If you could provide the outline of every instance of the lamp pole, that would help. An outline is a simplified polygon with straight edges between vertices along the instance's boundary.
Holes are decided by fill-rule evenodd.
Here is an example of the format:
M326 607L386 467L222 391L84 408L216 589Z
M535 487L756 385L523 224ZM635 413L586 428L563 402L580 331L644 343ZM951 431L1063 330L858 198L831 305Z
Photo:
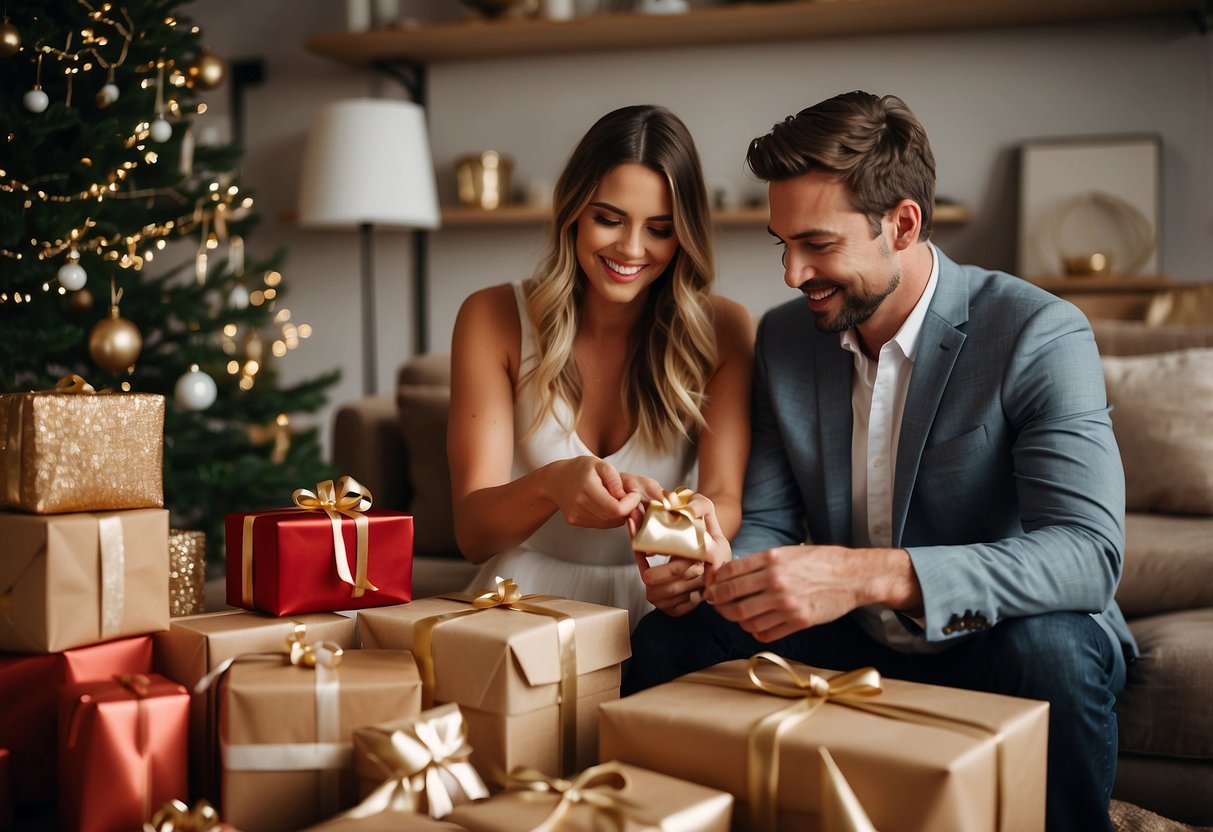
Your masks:
M377 389L377 370L376 353L377 349L376 326L376 312L374 298L373 247L373 232L372 223L359 223L361 262L361 284L362 318L364 395L373 395Z

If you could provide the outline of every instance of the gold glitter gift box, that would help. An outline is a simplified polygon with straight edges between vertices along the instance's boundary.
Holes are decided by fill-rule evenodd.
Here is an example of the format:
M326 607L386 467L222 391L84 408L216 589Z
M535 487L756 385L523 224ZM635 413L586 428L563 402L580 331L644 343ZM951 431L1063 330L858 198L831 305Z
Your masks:
M0 395L0 506L41 514L163 507L162 466L165 398L157 394L92 392L92 387L78 379L55 390Z
M205 611L206 547L204 532L170 528L168 541L169 559L169 588L170 616L174 618L198 614Z

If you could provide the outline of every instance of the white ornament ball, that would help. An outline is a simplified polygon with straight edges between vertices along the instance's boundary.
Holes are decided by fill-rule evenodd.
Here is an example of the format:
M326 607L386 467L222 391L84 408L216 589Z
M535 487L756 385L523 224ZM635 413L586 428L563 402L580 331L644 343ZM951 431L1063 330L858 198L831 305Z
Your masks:
M46 92L39 88L35 88L26 92L23 97L23 104L26 109L34 113L41 113L45 111L49 104L49 98Z
M174 390L176 401L183 407L189 410L198 411L204 410L212 405L217 397L217 385L213 379L196 365L192 365L188 371L177 380Z
M242 284L237 283L229 294L228 301L230 308L237 310L242 310L247 308L250 302L250 295L248 289Z
M98 106L104 108L110 106L118 100L120 93L118 86L112 83L107 83L96 93L96 99Z
M154 141L162 143L168 141L172 135L172 128L168 121L162 118L158 118L150 124L150 136Z
M75 262L69 262L60 267L57 274L58 280L62 287L69 291L76 291L84 287L87 279L87 275L83 267Z

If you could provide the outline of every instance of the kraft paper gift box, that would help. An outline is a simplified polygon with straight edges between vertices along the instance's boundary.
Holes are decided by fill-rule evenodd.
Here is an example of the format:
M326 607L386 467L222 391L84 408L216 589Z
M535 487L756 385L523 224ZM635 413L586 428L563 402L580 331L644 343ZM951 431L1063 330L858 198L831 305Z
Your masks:
M152 639L148 636L138 636L47 655L0 654L0 746L9 749L14 799L21 805L46 801L55 797L57 774L58 692L66 686L95 681L110 680L114 674L150 673L152 669Z
M428 815L395 811L386 811L363 817L339 816L316 826L309 827L306 832L467 832L463 828L447 821L432 819Z
M220 679L219 729L222 766L222 813L225 820L238 828L263 832L282 832L310 826L357 803L357 782L353 770L352 734L355 728L369 723L384 722L420 712L421 685L412 655L400 650L346 650L333 665L336 648L319 643L308 648L317 650L314 667L291 665L283 660L237 660Z
M185 796L187 788L188 694L182 686L158 675L130 674L106 681L70 686L61 693L59 721L59 815L61 828L89 832L123 832L140 829L166 801Z
M597 711L599 704L618 698L621 662L630 655L628 616L626 610L547 596L523 596L511 582L502 582L495 593L484 593L486 608L476 609L470 596L444 596L417 600L410 604L359 612L356 630L364 647L389 647L414 651L426 685L426 705L455 702L467 721L472 765L489 780L522 764L555 776L583 769L597 761ZM563 642L575 653L567 681L562 670Z
M216 688L212 686L200 693L194 691L196 685L209 673L225 661L244 654L283 652L297 625L304 624L306 641L329 641L346 650L353 646L354 622L351 618L334 613L313 613L284 618L237 610L227 610L172 619L168 629L154 635L156 671L186 687L191 693L190 742L190 771L191 793L219 806L217 735L217 724L214 715Z
M0 395L0 505L40 514L163 507L162 477L164 397L159 394L94 392L82 378L66 377L55 390Z
M401 512L371 508L371 496L357 481L345 476L334 486L331 480L317 484L317 493L297 488L294 497L298 508L254 513L229 514L225 519L226 580L227 601L231 606L260 610L278 616L310 612L362 609L408 602L412 597L413 516Z
M571 780L558 781L548 778L522 777L518 785L487 800L455 807L448 819L473 832L525 832L548 827L566 832L594 832L605 827L630 832L656 828L664 832L728 832L734 801L732 794L618 762L592 767ZM612 805L625 822L618 827L604 822L612 815L599 809L605 802Z
M0 538L6 542L0 557L0 650L27 653L50 653L99 642L167 629L169 623L167 538L168 512L162 509L138 509L126 511L70 514L47 516L0 512Z
M880 832L1039 832L1044 826L1048 704L1044 702L884 678L870 668L841 675L785 661L796 677L759 658L724 663L605 705L600 710L601 754L733 793L738 799L737 817L751 829L821 829L821 748L827 749ZM780 694L756 690L747 677L751 663L764 686ZM829 680L830 696L822 699L825 680Z

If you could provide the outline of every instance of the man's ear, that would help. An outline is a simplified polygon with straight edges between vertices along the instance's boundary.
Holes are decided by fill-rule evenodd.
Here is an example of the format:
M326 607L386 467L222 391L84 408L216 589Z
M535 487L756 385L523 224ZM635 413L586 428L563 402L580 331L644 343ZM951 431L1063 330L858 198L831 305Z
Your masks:
M913 200L906 198L900 201L890 212L894 232L893 246L897 251L905 250L918 241L922 220L922 214L920 206Z

